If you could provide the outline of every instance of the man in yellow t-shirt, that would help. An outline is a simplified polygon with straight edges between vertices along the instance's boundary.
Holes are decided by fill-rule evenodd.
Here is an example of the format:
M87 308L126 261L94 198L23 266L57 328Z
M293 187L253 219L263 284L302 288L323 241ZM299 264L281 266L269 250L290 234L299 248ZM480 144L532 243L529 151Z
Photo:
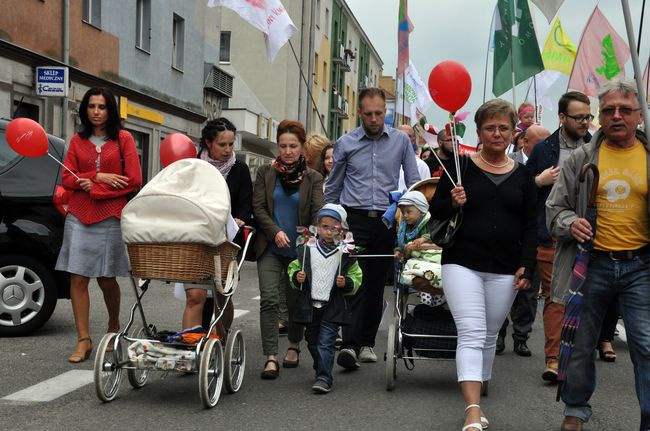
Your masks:
M552 236L557 239L553 278L553 285L568 286L577 245L593 238L593 247L584 281L582 311L561 395L565 408L562 430L581 430L592 414L589 400L595 389L594 351L597 345L602 322L611 302L618 296L622 306L630 354L634 367L636 388L641 410L641 430L650 429L650 205L648 200L650 156L650 148L644 134L637 130L642 118L635 82L624 78L610 81L602 87L599 97L601 128L588 144L573 152L566 161L560 175L546 202L547 223ZM582 167L589 162L598 166L599 175L596 198L597 218L594 227L584 218L594 177L590 174L582 184L578 179Z

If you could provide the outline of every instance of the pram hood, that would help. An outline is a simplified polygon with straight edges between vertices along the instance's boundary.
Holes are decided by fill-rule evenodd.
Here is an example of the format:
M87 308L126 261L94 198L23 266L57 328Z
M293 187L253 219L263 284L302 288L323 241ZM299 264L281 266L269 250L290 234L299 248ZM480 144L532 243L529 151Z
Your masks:
M139 192L123 209L121 221L122 235L125 243L196 243L217 246L227 241L226 224L231 208L229 189L222 174L208 162L198 159L182 159L171 164L161 171L150 181Z

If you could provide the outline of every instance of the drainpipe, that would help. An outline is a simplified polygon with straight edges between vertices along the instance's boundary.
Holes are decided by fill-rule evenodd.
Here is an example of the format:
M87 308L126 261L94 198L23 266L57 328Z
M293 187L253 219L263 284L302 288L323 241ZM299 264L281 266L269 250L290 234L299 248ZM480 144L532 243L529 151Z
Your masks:
M70 35L70 0L63 0L62 27L62 60L66 67L69 65ZM61 100L61 137L67 144L68 104L68 99L65 95ZM68 74L68 80L70 85L70 77Z
M313 88L314 56L315 49L314 48L315 26L315 22L314 22L316 13L315 8L316 4L316 0L311 0L310 13L310 29L308 50L309 54L308 69L307 80L308 78L307 91L308 96L312 92ZM307 103L307 108L305 109L306 115L306 119L305 124L307 132L311 131L311 108L313 109L310 103ZM309 96L308 101L313 100Z

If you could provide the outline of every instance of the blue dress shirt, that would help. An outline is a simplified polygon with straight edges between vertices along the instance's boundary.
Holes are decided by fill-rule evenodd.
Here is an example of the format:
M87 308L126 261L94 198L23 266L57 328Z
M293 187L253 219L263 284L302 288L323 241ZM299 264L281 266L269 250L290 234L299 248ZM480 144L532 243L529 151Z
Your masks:
M388 193L397 189L400 173L400 167L403 167L407 188L420 179L413 149L406 134L396 129L384 125L383 133L375 140L371 139L366 133L362 126L357 128L338 139L334 147L333 157L334 161L332 170L326 182L324 195L326 203L339 203L344 206L359 209L385 211L389 205Z

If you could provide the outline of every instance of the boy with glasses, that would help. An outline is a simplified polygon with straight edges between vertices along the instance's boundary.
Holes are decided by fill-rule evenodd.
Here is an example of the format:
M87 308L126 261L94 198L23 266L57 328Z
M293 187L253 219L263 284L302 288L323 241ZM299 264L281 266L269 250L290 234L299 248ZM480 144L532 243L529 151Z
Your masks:
M330 203L325 205L318 213L318 238L315 245L306 244L296 250L298 258L290 263L288 273L293 287L302 290L296 304L293 317L295 322L306 324L305 336L313 361L313 367L316 373L316 378L311 389L316 393L322 394L330 392L333 380L332 372L336 347L336 338L340 326L349 324L351 320L350 308L346 298L355 294L361 285L362 273L356 259L339 245L336 236L346 228L347 213L342 206Z

